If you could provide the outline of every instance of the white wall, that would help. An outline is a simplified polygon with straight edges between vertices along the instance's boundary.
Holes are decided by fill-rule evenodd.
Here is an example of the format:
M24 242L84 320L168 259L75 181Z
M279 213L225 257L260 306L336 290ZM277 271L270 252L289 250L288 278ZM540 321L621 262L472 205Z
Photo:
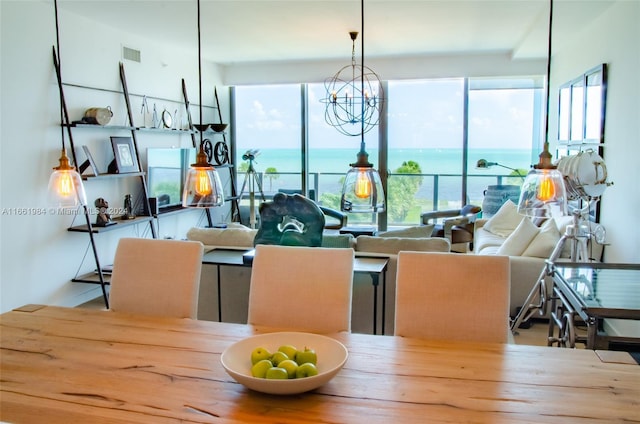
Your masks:
M27 303L40 303L73 306L101 295L99 286L69 282L77 271L90 271L95 268L86 233L71 233L66 230L72 223L81 224L85 218L55 215L47 211L46 188L52 167L58 164L61 142L59 97L52 57L52 46L56 44L53 1L3 1L1 5L1 132L0 299L2 312ZM90 22L59 10L62 75L64 82L121 91L118 65L121 60L121 45L142 50L142 63L124 62L129 92L175 101L149 100L151 106L156 102L160 113L165 106L173 112L182 102L181 78L185 78L194 121L198 122L198 79L196 42L192 51L178 51ZM80 119L86 108L111 106L114 112L113 124L124 125L126 121L125 104L121 94L67 87L65 93L71 119ZM132 183L136 178L86 182L87 195L90 205L98 197L105 197L112 207L121 207L125 193L137 193L139 186ZM76 146L87 144L103 172L111 158L109 135L130 135L129 131L75 130L73 135ZM159 235L183 239L190 226L203 225L201 212L192 211L161 219ZM111 263L117 239L123 236L138 236L148 234L148 224L97 235L102 264ZM218 67L203 62L203 102L205 106L204 122L218 122L217 112L213 108L213 88L220 80ZM146 147L191 147L191 136L157 135L138 133L139 149L144 168ZM218 86L224 121L228 123L228 89ZM131 96L135 124L140 125L141 97ZM88 257L81 266L85 252Z
M601 223L605 226L609 245L605 249L605 262L640 263L640 229L636 222L637 213L640 209L640 167L637 162L640 157L640 49L637 45L640 41L640 1L616 1L590 26L574 33L572 39L563 41L552 58L551 83L550 134L557 134L557 94L558 86L577 77L589 69L602 63L608 63L608 81L606 110L604 159L607 166L609 180L615 182L604 193L601 203Z
M387 80L431 78L512 76L544 75L547 61L535 59L512 59L509 54L485 53L486 54L414 57L378 58L367 60L365 64ZM223 82L228 85L268 84L310 82L322 82L346 64L344 61L304 62L285 62L260 64L254 63L244 63L225 66L223 73Z
M0 4L1 32L1 91L0 258L0 313L30 302L73 306L100 294L98 287L70 282L88 248L88 237L84 234L66 232L72 221L69 216L16 214L24 208L46 208L46 186L52 167L57 165L60 146L58 96L51 50L55 37L53 5L50 1L1 0ZM606 261L640 263L640 230L634 212L640 210L637 159L640 155L640 110L638 28L640 2L618 1L590 27L576 33L574 41L555 54L552 75L552 93L563 83L602 61L610 64L605 156L614 185L604 193L601 218L608 231L610 245L606 250ZM197 102L197 52L174 51L158 45L60 12L63 78L66 82L119 90L118 64L122 44L142 50L143 65L125 64L130 92L181 101L180 79L185 78L192 104ZM423 76L442 76L449 72L479 75L490 73L491 68L477 58L472 60L434 58L402 63L392 61L378 66L395 66L406 77L419 76L419 68L427 68ZM116 113L114 123L123 123L123 105L121 96L81 89L67 89L71 118L78 120L86 107L111 105ZM181 238L189 227L197 224L201 217L197 211L162 220L160 235ZM213 85L236 75L233 68L222 70L211 64L203 64L204 103L211 105ZM87 183L88 199L104 196L115 206L121 206L121 196L130 188L119 183L116 191L110 191L113 183ZM102 162L108 161L108 133L77 135L73 136L77 144L88 144ZM190 137L139 135L141 155L148 146L190 145ZM130 228L98 236L104 263L111 259L117 239L122 236L142 234ZM539 62L511 64L514 75L541 73ZM286 80L313 80L315 74L298 78L298 72L318 66L301 67L293 65ZM226 90L219 87L223 109L229 105ZM237 69L237 79L249 82L247 70ZM265 69L257 74L275 76L283 69ZM505 62L494 58L494 70L504 71ZM132 98L134 112L140 109L140 98ZM90 251L83 270L92 270ZM334 64L326 64L327 69L336 70Z

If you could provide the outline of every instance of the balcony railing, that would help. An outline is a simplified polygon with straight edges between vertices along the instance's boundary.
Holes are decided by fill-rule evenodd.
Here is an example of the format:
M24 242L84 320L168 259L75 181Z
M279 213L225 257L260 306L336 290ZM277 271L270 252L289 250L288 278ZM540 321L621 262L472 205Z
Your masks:
M412 212L407 214L404 218L399 219L388 216L388 225L417 225L421 212L462 207L462 174L389 174L387 189L387 200L392 203L394 198L399 198L398 193L389 193L399 187L392 182L402 178L422 178L422 182L410 201L413 203ZM344 173L322 173L314 172L309 174L309 185L310 197L327 207L338 208ZM467 174L467 194L465 203L481 205L483 201L485 191L489 185L498 185L507 184L520 185L523 179L513 176L494 174ZM257 177L266 199L268 200L281 189L300 189L300 172L282 172L272 173L256 172ZM349 221L366 224L372 222L372 218L366 214L351 214ZM244 192L240 200L242 205L248 205L249 193ZM242 184L244 176L238 174L238 184ZM259 199L258 192L255 197Z

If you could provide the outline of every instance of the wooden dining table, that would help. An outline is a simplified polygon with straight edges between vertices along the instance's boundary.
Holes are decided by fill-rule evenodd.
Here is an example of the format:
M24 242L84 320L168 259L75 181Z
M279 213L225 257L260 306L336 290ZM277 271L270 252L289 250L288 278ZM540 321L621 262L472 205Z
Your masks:
M220 362L221 353L234 342L253 335L277 330L238 324L145 316L107 311L34 305L27 305L0 315L1 364L0 421L11 423L277 423L418 423L435 422L458 423L589 423L640 422L640 366L617 355L600 355L594 350L499 344L457 343L388 336L342 333L329 335L347 346L349 356L344 368L327 384L311 392L288 396L269 395L249 390L227 375Z

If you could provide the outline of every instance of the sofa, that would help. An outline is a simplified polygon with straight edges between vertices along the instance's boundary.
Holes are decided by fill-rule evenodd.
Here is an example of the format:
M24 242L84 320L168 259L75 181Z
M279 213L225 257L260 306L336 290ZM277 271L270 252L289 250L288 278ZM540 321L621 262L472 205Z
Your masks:
M397 265L397 253L402 250L441 252L449 252L451 246L447 239L429 237L433 228L423 226L379 233L375 236L354 236L350 234L324 233L321 247L353 248L357 257L383 257L389 260L386 272L385 334L393 334L393 326L395 306L395 280ZM229 322L246 323L247 317L251 268L242 266L220 266L220 273L223 320ZM245 250L253 249L254 237L258 231L232 222L226 229L212 228L191 228L187 233L187 239L199 241L205 245L205 252L215 248ZM354 275L352 310L352 331L358 333L373 333L373 288L371 276L358 273ZM216 265L203 264L198 305L198 319L218 321L217 299L218 270ZM378 295L377 327L379 332L382 324L382 284L380 284Z
M476 220L474 231L474 255L509 255L511 270L510 316L515 317L524 303L545 266L545 262L550 256L561 237L565 232L567 226L572 223L572 216L564 216L556 219L538 220L523 216L517 213L517 206L509 199L490 219L483 218ZM604 246L590 239L587 244L587 250L590 260L601 261ZM571 261L571 242L567 241L564 245L558 261ZM551 293L552 283L551 278L547 275L545 282L547 289L547 293ZM546 313L540 317L548 318L550 310L548 306ZM593 230L594 224L590 224Z

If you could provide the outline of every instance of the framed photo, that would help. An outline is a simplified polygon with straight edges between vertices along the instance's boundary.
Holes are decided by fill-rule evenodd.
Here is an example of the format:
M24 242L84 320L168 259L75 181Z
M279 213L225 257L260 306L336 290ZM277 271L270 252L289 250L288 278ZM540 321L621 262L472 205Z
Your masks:
M140 171L138 164L138 161L132 138L130 137L119 137L111 136L111 142L115 159L115 173L131 173Z
M89 150L88 146L84 145L83 144L82 149L86 157L86 159L83 163L79 165L78 170L81 175L88 167L90 167L94 176L99 176L99 171L91 154Z

